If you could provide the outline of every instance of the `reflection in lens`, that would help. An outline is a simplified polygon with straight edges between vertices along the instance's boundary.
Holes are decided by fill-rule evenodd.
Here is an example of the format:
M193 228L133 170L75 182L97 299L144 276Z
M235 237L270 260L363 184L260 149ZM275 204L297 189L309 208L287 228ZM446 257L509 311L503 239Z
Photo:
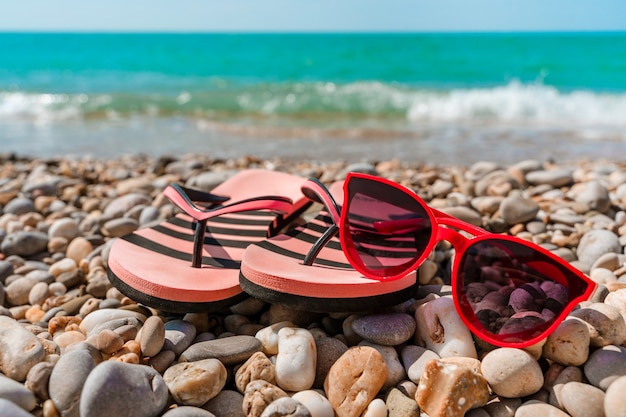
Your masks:
M369 271L382 276L388 276L404 272L423 254L431 238L431 226L429 217L422 205L404 191L383 183L355 179L350 181L348 199L343 208L346 212L346 221L342 232L350 243L347 248L355 260L360 263Z
M475 317L477 327L501 340L527 340L538 335L550 325L566 307L570 299L566 277L570 272L543 254L521 243L500 239L488 239L472 245L466 250L460 262L458 279L460 284L459 289L460 305L467 317Z

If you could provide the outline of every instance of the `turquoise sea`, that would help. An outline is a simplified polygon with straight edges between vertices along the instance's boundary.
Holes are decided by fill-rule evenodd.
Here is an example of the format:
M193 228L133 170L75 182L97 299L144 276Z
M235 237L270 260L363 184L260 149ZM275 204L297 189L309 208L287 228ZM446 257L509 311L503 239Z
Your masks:
M511 162L529 157L568 160L580 158L626 159L626 33L457 33L435 34L174 34L0 33L0 151L34 156L87 155L110 157L128 153L165 154L202 153L222 157L249 155L330 160L341 158L352 160L396 158L421 162L466 163L485 159Z

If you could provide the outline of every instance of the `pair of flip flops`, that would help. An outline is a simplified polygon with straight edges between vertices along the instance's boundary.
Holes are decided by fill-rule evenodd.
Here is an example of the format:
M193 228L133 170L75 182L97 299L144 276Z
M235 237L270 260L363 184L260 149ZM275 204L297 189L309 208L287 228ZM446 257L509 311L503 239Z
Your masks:
M358 311L397 304L414 296L417 284L415 273L394 281L386 282L366 278L352 268L343 254L338 237L334 237L320 252L312 265L305 265L303 261L310 248L332 223L328 215L323 209L308 223L281 233L313 203L301 191L305 178L275 171L250 169L238 172L208 193L171 185L163 193L181 209L181 213L155 226L138 230L115 241L110 249L108 275L110 280L121 292L138 302L170 313L201 312L214 312L233 305L251 296L267 302L281 304L308 311L329 312ZM341 184L334 184L329 190L341 205Z

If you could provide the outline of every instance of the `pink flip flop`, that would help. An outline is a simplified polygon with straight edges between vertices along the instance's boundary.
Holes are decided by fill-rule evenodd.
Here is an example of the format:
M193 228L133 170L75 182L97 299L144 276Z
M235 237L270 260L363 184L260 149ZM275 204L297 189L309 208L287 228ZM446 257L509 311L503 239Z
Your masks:
M163 193L184 212L153 227L138 230L115 241L111 248L108 260L108 275L111 282L123 293L137 302L171 313L206 312L216 311L244 300L247 296L239 285L239 267L245 248L278 232L280 228L296 218L311 204L303 195L300 188L307 179L284 173L259 169L241 171L228 179L208 193L193 190L176 185L169 185Z
M317 312L344 312L369 310L396 305L413 297L417 290L417 280L415 272L394 281L380 281L364 277L350 265L343 252L338 235L333 237L320 251L312 265L304 265L304 258L314 244L333 223L326 210L322 210L316 217L306 224L284 233L251 245L245 250L241 265L240 284L244 291L254 297L267 302L286 305L294 308ZM329 190L340 206L343 200L342 183L334 183Z

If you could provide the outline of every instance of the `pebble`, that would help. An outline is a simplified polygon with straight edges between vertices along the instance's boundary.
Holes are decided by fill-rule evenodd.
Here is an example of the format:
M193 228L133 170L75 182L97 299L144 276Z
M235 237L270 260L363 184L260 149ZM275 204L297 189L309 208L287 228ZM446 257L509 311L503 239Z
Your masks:
M621 247L618 236L609 230L599 229L587 231L581 238L577 248L578 261L589 268L602 256L609 252L620 253L621 251Z
M84 385L90 373L96 366L96 362L90 353L83 349L78 349L67 352L59 358L50 375L49 382L49 395L56 408L62 416L74 417L75 416L88 416L79 409Z
M281 388L263 380L257 380L249 383L246 388L242 404L242 410L247 417L260 417L267 406L277 399L289 396Z
M289 327L285 327L278 331L278 353L276 356L276 364L275 369L277 385L286 391L301 391L310 389L314 383L315 377L316 344L310 332L305 329Z
M547 359L554 361L565 366L571 365L578 366L583 365L587 360L589 355L590 337L590 333L589 328L585 322L576 318L571 318L563 321L547 339L543 347L543 356Z
M276 386L276 372L274 363L262 352L256 352L235 372L235 383L238 390L243 393L250 382L256 380L264 380Z
M203 409L197 407L187 406L178 406L167 411L160 417L216 417L215 414Z
M265 408L261 414L261 417L284 417L288 416L299 417L311 417L311 414L305 406L297 400L290 397L281 397L272 402Z
M389 417L410 417L419 415L419 407L416 400L406 395L396 388L391 388L386 395L385 401Z
M459 316L455 309L453 300L448 297L440 297L422 304L417 307L415 311L415 321L417 324L416 339L422 342L425 347L437 353L440 357L455 356L464 356L476 358L477 354L476 349L472 340L472 335Z
M584 374L591 384L605 391L614 380L626 375L626 348L620 346L608 345L596 350L589 356L589 360L584 364Z
M333 365L329 371L324 384L324 390L338 417L359 417L386 382L388 373L386 364L383 357L376 349L366 346L359 346L348 349Z
M165 326L162 319L157 316L149 316L146 320L137 336L143 356L152 357L157 355L161 350L165 342Z
M206 359L201 361L178 363L168 368L163 375L164 380L170 393L174 399L179 405L196 406L201 406L214 397L223 389L226 383L227 375L227 371L223 364L217 359Z
M414 334L416 328L416 324L414 319L411 315L403 313L388 313L390 314L367 315L356 318L351 324L355 333L365 340L379 345L394 346L400 345L410 339Z
M207 402L202 408L212 413L218 417L245 417L243 407L244 395L236 391L225 389L216 396Z
M246 361L251 356L256 352L261 351L261 342L253 336L239 335L201 342L192 345L181 354L179 360L182 361L194 361L203 359L214 358L219 359L225 366L229 366Z
M304 405L312 417L334 417L334 411L330 402L325 396L314 390L305 390L295 393L290 397Z
M29 256L37 254L44 251L47 247L48 243L48 237L44 232L28 231L17 231L6 236L0 245L0 251L7 255Z
M0 398L7 400L27 411L33 410L37 404L37 400L33 392L22 384L10 378L0 374ZM2 410L1 406L0 410Z
M168 388L160 374L150 367L143 365L126 363L115 361L106 361L101 363L92 370L84 383L84 387L80 401L80 417L105 417L126 415L130 409L134 417L151 417L159 414L166 406L168 399Z
M378 345L367 341L363 341L358 345L363 346L369 346L374 348L382 355L387 367L388 374L387 379L381 389L382 391L386 391L390 388L398 384L407 377L403 366L399 359L398 354L395 348L391 346Z
M621 345L626 339L626 323L623 316L618 309L608 304L602 303L592 303L587 306L572 312L570 316L578 318L587 323L590 336L590 345L594 347L600 347L610 345Z
M544 378L541 368L536 359L523 350L514 348L499 348L491 351L483 357L481 365L481 372L489 384L494 393L501 396L511 398L528 396L535 393L540 390L544 382Z
M9 317L0 315L0 368L3 374L16 381L21 382L25 381L27 375L31 368L38 363L44 360L46 354L42 344L36 336L27 330L21 325Z
M6 399L0 397L0 411L3 417L32 417L32 414L13 402Z
M606 417L622 417L625 415L626 407L626 398L624 395L626 388L626 376L622 376L613 381L608 387L605 392L604 407L604 412Z
M421 410L425 411L429 416L455 416L462 417L469 409L486 405L489 398L489 386L487 380L481 375L466 366L452 363L447 363L440 360L432 360L426 364L425 371L419 382L415 399Z
M538 203L531 199L524 197L518 193L516 193L508 196L502 200L499 208L501 216L507 225L513 225L519 223L525 223L534 219L540 209Z
M573 417L604 417L604 405L605 393L601 389L579 382L569 382L562 387L560 394L560 401L564 409Z

